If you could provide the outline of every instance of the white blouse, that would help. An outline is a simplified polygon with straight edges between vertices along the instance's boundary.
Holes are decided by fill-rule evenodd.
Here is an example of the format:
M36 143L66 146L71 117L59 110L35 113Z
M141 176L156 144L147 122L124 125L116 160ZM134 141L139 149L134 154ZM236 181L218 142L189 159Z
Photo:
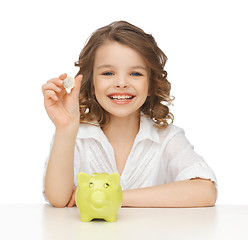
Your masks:
M170 125L165 129L158 129L153 126L153 121L145 116L141 115L140 122L140 128L136 137L122 173L120 177L121 179L120 183L123 190L148 187L178 181L199 177L205 179L209 179L217 185L216 177L214 173L201 156L194 151L194 147L190 143L185 136L184 130L174 125ZM75 145L74 160L74 185L77 186L77 182L76 177L78 173L82 171L89 174L105 172L108 173L118 172L115 159L114 151L112 146L103 132L100 127L87 124L80 124ZM45 165L43 177L43 195L46 201L48 201L44 190L45 175L49 159L48 155ZM50 147L50 153L54 140L54 135Z

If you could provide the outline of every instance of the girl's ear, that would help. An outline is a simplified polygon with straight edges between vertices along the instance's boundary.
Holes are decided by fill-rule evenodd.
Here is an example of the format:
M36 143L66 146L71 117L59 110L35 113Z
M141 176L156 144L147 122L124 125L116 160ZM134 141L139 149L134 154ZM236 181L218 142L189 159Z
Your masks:
M152 90L148 89L148 93L147 96L151 96L151 91Z

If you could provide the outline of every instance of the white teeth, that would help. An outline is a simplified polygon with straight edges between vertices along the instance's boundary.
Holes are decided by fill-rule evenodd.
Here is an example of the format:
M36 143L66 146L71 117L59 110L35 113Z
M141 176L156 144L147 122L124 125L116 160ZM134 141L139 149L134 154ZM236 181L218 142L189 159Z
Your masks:
M134 97L127 95L114 95L109 97L112 99L124 100L127 99L131 99Z

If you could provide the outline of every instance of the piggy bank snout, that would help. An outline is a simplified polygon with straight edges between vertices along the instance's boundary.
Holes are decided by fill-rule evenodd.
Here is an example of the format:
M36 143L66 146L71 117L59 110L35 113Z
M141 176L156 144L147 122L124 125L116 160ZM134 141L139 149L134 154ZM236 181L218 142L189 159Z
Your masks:
M101 191L96 191L92 193L91 196L91 202L94 206L98 208L103 207L106 203L106 197L105 193L104 193Z

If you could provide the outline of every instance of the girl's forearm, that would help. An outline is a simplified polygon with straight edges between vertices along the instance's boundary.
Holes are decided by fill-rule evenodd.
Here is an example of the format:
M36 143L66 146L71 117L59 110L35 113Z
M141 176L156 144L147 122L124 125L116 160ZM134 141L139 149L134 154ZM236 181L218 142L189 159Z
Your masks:
M206 207L213 206L216 201L216 189L213 183L209 180L197 179L192 180L188 180L175 182L151 187L143 188L128 190L123 191L123 202L122 207L132 207Z
M54 142L51 152L50 157L47 168L45 179L45 193L49 201L53 206L58 207L62 207L66 206L71 196L73 190L74 180L74 155L75 143L78 129L76 127L74 128L60 130L56 130Z

